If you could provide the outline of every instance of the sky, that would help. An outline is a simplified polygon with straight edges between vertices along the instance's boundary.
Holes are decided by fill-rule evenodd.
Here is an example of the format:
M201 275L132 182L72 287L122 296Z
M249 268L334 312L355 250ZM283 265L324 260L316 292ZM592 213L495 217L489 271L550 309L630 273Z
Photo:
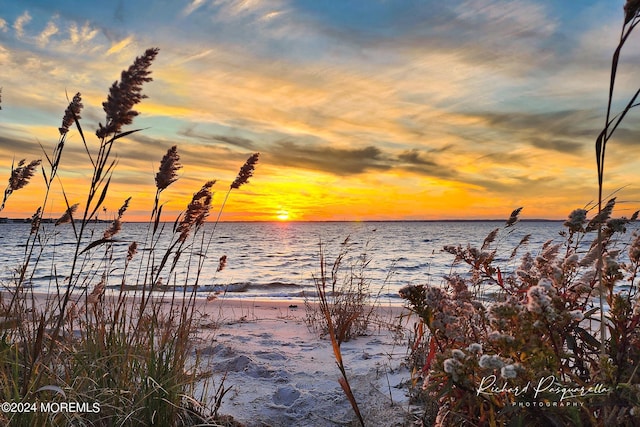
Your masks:
M604 123L611 60L622 26L624 1L596 0L569 2L562 0L338 0L134 0L105 2L0 0L0 192L10 174L12 161L46 159L57 143L60 123L69 99L80 91L84 105L81 122L90 144L99 122L104 122L103 102L113 81L149 46L161 49L151 68L153 80L143 87L147 98L135 108L140 114L127 129L144 129L118 141L114 149L118 161L105 205L112 216L128 196L133 198L124 220L148 220L155 195L154 177L165 151L176 144L183 164L179 180L163 193L165 219L173 220L204 182L215 178L214 213L245 160L254 152L262 154L251 183L232 191L221 218L227 220L411 220L507 218L513 209L523 206L522 218L564 219L573 209L587 206L598 197L594 142ZM640 115L632 112L608 146L604 194L617 194L621 215L640 206ZM57 217L64 209L63 189L71 204L84 201L92 168L77 130L70 131L57 182L44 216ZM640 85L640 32L631 37L622 55L614 103L619 108ZM42 202L44 184L39 172L28 186L12 194L1 216L30 217Z

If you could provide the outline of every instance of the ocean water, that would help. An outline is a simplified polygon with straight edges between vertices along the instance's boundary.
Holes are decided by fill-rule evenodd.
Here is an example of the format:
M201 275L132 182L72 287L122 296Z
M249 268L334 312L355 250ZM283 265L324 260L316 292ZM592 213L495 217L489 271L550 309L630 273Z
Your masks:
M481 246L486 236L497 227L501 229L493 246L498 248L498 260L507 263L511 251L525 235L531 234L531 241L520 251L538 253L543 243L551 239L561 241L562 222L546 221L521 222L508 229L503 229L504 222L482 221L445 221L441 222L259 222L219 223L213 230L213 223L205 226L205 242L212 242L205 254L200 253L199 242L191 252L195 259L204 256L204 266L197 292L202 298L215 293L241 298L255 298L297 299L315 294L314 279L320 276L320 248L330 269L335 259L345 249L340 277L344 278L351 270L358 271L364 258L367 262L363 275L371 293L390 303L403 303L398 294L399 289L408 284L442 284L444 277L455 269L453 256L442 250L445 245ZM124 280L129 285L135 283L138 272L136 261L149 256L150 250L144 247L147 224L125 223L114 244L112 255L99 246L81 258L82 269L108 275L108 288L117 289ZM37 290L47 292L54 290L57 283L63 286L72 261L74 246L73 231L69 223L55 228L52 224L45 224L43 244L35 246L37 251L42 250L35 272L29 283ZM23 262L30 225L19 223L0 224L0 285L10 288L16 267ZM164 283L173 286L184 287L189 258L186 251L176 269L181 275L175 283ZM138 241L140 250L125 273L123 258L131 241ZM218 273L219 257L227 256L227 266ZM100 235L109 224L95 224L95 234ZM170 242L161 240L157 245L161 252ZM165 224L164 236L170 236L171 224ZM510 264L515 268L517 259Z

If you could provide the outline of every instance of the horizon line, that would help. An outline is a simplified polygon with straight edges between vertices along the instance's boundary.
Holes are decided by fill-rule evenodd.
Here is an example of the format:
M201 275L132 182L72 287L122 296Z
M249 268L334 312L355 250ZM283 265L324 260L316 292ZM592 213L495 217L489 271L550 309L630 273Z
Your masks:
M355 223L359 222L368 223L393 222L494 222L507 222L507 219L459 218L449 218L445 219L354 219L312 220L219 220L218 223L280 223L284 224L289 223L344 223L348 222ZM0 223L30 223L32 218L20 218L0 217ZM566 220L564 219L533 218L518 219L518 222L561 222ZM150 223L146 220L121 221L123 223L132 223L139 224ZM113 222L113 220L101 219L88 221L88 222L107 223ZM42 222L55 222L58 218L43 218ZM160 221L160 223L173 223L176 221ZM214 221L208 221L207 224L214 224Z

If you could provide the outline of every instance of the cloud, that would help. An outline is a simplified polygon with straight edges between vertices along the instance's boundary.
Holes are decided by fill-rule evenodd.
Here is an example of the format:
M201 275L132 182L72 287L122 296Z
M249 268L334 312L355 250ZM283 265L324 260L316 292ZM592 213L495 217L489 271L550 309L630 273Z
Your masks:
M455 167L450 166L444 166L436 160L434 154L442 153L448 150L447 146L439 149L425 151L416 149L407 150L400 153L397 158L399 161L396 167L410 172L424 176L462 183L466 183L466 178L457 171Z
M197 131L195 125L191 125L177 131L177 134L181 136L199 141L209 145L217 142L234 147L250 150L254 150L256 148L256 144L250 139L238 136L220 134Z
M359 174L372 170L387 170L391 168L380 149L374 146L367 146L363 148L346 149L329 146L303 145L288 141L280 141L275 143L270 151L272 155L272 162L283 166L308 168L343 176Z
M288 140L283 140L265 146L262 151L269 155L269 162L279 166L316 170L343 177L357 175L374 171L382 172L391 170L404 171L424 176L460 182L464 182L464 177L457 173L454 168L442 166L432 155L438 151L428 152L415 149L404 151L396 155L384 151L378 146L366 146L359 148L342 148L334 147L329 144L296 143Z
M81 43L85 43L89 42L95 38L99 34L99 30L92 28L87 21L82 27L78 27L78 23L72 22L69 26L69 40L72 45L77 45Z
M39 34L38 39L38 43L42 46L46 46L48 43L51 37L59 32L59 28L53 20L52 20L47 23L47 25L44 30Z
M398 157L401 161L411 164L416 165L434 166L437 164L432 160L427 158L423 153L416 149L411 149L413 150L408 150L401 153Z
M188 16L189 15L198 9L204 4L205 4L206 0L192 0L191 2L182 12L184 16Z
M18 157L27 155L23 153L37 153L41 150L36 141L22 138L15 136L11 136L11 132L16 130L6 126L0 126L0 130L2 130L2 134L0 134L0 144L3 154L10 156L14 156ZM0 165L1 168L7 165Z
M25 11L24 13L17 18L14 22L14 23L13 27L16 33L17 38L22 38L24 35L24 27L33 19L28 11Z
M129 36L124 38L117 42L113 43L107 51L106 54L109 55L118 53L122 51L134 42L135 37L133 35L129 35Z
M581 110L576 109L541 113L520 111L521 112L492 112L488 111L469 114L469 116L480 120L483 132L478 133L485 142L489 138L511 145L525 143L532 147L574 155L581 154L587 143L592 141L598 133L597 122L598 117L594 111L589 109Z
M579 153L583 152L585 148L585 144L581 142L559 139L554 139L536 138L534 137L529 140L529 142L532 146L543 149L556 151L564 153Z

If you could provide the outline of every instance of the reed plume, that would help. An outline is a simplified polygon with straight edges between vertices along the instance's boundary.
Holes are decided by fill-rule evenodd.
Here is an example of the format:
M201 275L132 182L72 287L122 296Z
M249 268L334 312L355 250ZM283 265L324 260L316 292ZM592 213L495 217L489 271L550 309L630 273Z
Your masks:
M120 231L122 225L121 220L123 215L128 208L131 197L128 197L118 211L117 217L114 220L108 229L104 231L103 236L104 239L110 239Z
M227 257L226 255L222 255L219 260L219 264L217 268L216 272L220 272L221 271L226 267L227 261Z
M87 296L87 304L91 304L93 305L97 304L104 293L105 287L105 278L103 277L100 281L94 288L91 293Z
M215 180L206 182L199 191L193 195L192 200L187 207L187 210L182 220L178 226L177 230L180 234L179 241L184 242L194 226L197 227L201 226L209 215L211 205L212 197L211 187L215 184Z
M640 0L627 0L627 1L624 7L625 17L625 24L627 24L633 20L637 15L640 10Z
M18 166L14 168L14 164L12 163L11 175L9 179L8 184L5 190L3 200L0 206L0 211L2 211L9 196L14 192L25 187L33 176L36 168L41 164L41 160L37 160L31 161L28 165L24 165L27 160L23 159L18 162Z
M135 241L131 243L128 248L126 260L129 262L137 252L138 245Z
M519 215L523 208L524 207L519 207L521 208L514 209L506 223L506 227L510 227L514 225L519 219Z
M179 163L180 157L177 151L177 146L173 145L163 157L160 165L159 172L156 174L155 179L156 185L158 192L161 192L178 179L178 170L182 168L182 164Z
M35 173L35 168L40 165L41 161L37 160L32 161L27 165L25 165L25 158L19 161L18 165L15 169L12 163L12 169L10 178L8 188L11 192L16 191L26 186Z
M76 211L79 205L80 204L76 203L68 207L64 214L55 222L55 226L62 225L60 224L70 223L73 219L73 215Z
M109 91L107 101L103 102L103 108L106 114L106 121L104 127L101 122L96 133L99 139L103 139L112 134L118 134L123 126L131 124L133 120L139 113L132 108L147 96L141 93L143 83L152 81L151 73L148 69L159 52L159 48L151 48L146 50L142 56L136 58L133 64L127 70L122 71L120 82L114 82Z
M38 207L36 211L31 218L31 224L30 235L31 235L35 234L38 230L41 222L42 214L42 208Z
M70 126L72 126L76 120L78 120L81 118L80 113L83 106L81 99L81 94L78 92L73 98L66 109L63 117L61 126L59 129L60 135L66 134L69 130Z
M223 210L225 206L230 194L233 189L237 189L241 186L249 182L249 178L253 176L254 170L259 158L259 153L253 153L247 160L241 168L237 176L230 186L227 192L219 210L217 218L214 224L214 232L219 221Z
M249 182L249 178L253 176L253 172L258 161L259 153L253 153L241 168L236 178L231 185L229 189L237 189L241 186Z

